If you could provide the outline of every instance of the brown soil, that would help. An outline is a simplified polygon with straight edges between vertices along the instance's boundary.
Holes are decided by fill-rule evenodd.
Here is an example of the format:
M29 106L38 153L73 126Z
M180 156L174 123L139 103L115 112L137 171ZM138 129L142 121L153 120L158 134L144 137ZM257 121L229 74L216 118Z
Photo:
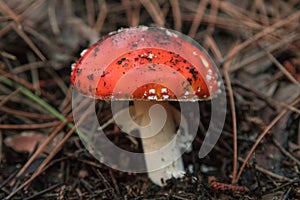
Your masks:
M0 0L0 173L0 199L173 199L300 199L300 181L299 177L300 157L300 4L298 0L256 0L252 1L220 0L183 1L173 0L126 0L44 1ZM166 186L161 188L151 183L146 174L125 173L107 167L94 158L84 146L73 128L71 101L72 87L70 83L70 67L80 56L80 51L110 32L123 28L137 25L160 26L177 30L194 38L209 52L223 76L227 92L227 116L222 134L212 152L204 158L198 159L198 152L205 137L204 133L209 124L210 114L210 102L200 102L201 124L196 138L193 143L193 152L182 155L187 170L187 176L182 180L171 179ZM141 143L118 135L120 131L117 126L111 125L104 129L109 138L123 148L138 152L142 151ZM98 102L102 109L100 122L102 123L112 118L108 103ZM21 147L22 143L18 135L32 137L32 145L27 152ZM38 148L45 140L50 142L43 148Z

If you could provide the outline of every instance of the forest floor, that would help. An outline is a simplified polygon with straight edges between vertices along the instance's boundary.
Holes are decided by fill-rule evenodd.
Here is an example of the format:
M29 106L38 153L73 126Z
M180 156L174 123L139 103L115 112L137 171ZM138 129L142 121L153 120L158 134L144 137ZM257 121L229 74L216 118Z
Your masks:
M14 0L0 0L0 173L0 199L172 199L300 199L300 24L300 2L296 0L257 0L249 1L227 0L191 0L187 1L173 0L113 0L57 1L35 0L30 1ZM198 103L201 110L201 124L192 145L192 152L184 154L183 158L187 173L183 180L171 179L164 188L157 186L150 181L145 173L139 174L117 171L103 164L93 157L82 143L74 127L71 102L73 88L70 83L71 64L78 60L81 51L112 31L137 25L158 26L176 30L190 36L202 45L212 57L223 77L227 94L227 110L226 119L222 133L216 145L208 155L200 159L198 153L209 125L210 115L210 101ZM119 138L120 129L112 124L107 128L106 133L112 141L138 152L143 150L140 144L125 138ZM103 120L110 120L112 116L107 102L102 111Z

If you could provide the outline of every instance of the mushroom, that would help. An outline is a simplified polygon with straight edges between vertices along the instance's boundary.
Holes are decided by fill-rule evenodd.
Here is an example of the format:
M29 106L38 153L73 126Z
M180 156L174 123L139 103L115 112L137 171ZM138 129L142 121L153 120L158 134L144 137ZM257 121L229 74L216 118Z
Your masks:
M140 26L132 28L124 29L111 33L83 52L81 58L72 67L71 82L79 93L93 98L111 101L111 103L123 101L133 101L133 106L129 109L117 110L113 113L118 125L127 133L135 128L139 130L144 152L144 157L149 178L156 184L162 186L172 177L178 178L184 176L184 165L181 157L182 151L180 142L185 142L184 149L190 149L193 137L188 137L188 129L186 119L170 102L174 101L185 102L196 102L202 100L209 100L219 91L217 70L214 63L200 45L190 38L178 32L162 28ZM180 121L185 137L178 137L180 129L175 130ZM128 119L132 117L133 121Z

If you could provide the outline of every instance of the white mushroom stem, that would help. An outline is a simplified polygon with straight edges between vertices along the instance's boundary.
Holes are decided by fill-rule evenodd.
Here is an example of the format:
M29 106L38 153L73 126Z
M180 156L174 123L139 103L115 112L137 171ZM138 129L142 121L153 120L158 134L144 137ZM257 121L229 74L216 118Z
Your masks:
M167 180L173 177L178 178L182 177L184 174L184 168L182 159L180 154L180 150L176 142L176 138L174 139L176 135L176 129L174 120L174 116L177 113L173 113L173 109L174 110L168 102L164 101L134 101L134 110L136 118L136 122L141 126L146 126L150 124L151 120L149 114L150 109L154 104L158 104L162 106L165 110L167 115L166 120L161 130L157 134L153 135L153 129L158 128L150 126L146 128L140 129L141 138L145 155L145 160L146 166L148 170L148 175L151 180L156 184L161 186L165 185L166 181ZM145 138L143 137L151 135L153 136ZM171 145L167 148L163 148L167 145ZM168 166L167 163L171 163ZM159 165L162 168L158 168ZM153 171L152 169L158 169ZM161 117L159 116L153 116L156 117Z

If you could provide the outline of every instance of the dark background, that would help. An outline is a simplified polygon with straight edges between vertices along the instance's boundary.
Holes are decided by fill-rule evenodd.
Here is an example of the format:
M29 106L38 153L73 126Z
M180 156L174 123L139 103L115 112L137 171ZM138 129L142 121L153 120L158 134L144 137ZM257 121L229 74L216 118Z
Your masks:
M19 0L0 0L0 168L0 199L7 197L14 199L239 199L273 199L277 197L281 199L298 199L300 195L299 179L300 153L299 106L300 82L300 4L298 0L255 0L251 1L223 0L184 1L180 0L125 0L119 1L91 0L79 1L61 0L48 1L42 0L25 1ZM222 135L214 149L206 158L199 159L197 154L203 140L205 131L209 123L210 111L210 102L200 102L202 122L198 134L193 143L193 152L183 155L184 162L188 172L183 181L170 180L167 186L160 188L149 181L146 174L129 174L110 169L94 159L84 147L72 128L70 72L70 65L78 59L81 51L105 35L120 28L138 25L161 26L177 30L194 38L208 51L218 66L227 88L228 113ZM106 131L110 139L124 148L141 151L141 147L122 135L117 127L110 125ZM51 142L43 149L26 170L23 168L45 138ZM100 121L105 122L111 118L108 103L98 102L103 110ZM252 155L244 169L243 162L248 155ZM69 125L63 124L64 118L68 119ZM240 169L242 173L240 177L236 176ZM54 139L49 136L58 133Z

